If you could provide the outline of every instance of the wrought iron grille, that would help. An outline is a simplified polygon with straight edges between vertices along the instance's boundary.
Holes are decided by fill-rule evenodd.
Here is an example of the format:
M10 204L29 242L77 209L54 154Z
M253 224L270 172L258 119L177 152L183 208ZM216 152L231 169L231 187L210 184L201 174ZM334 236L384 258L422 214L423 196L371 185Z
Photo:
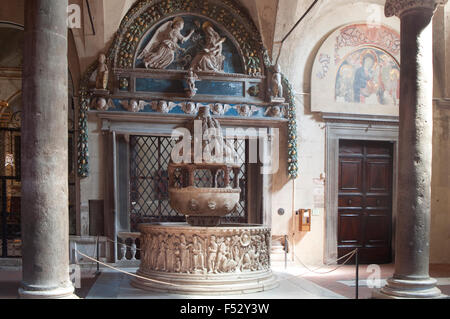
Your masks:
M1 250L0 257L20 257L21 255L20 196L20 128L12 128L0 127L0 244Z
M130 141L130 221L131 231L137 231L137 224L145 222L176 222L185 221L185 217L179 214L170 207L168 195L168 175L167 170L170 159L171 151L176 142L169 137L155 136L131 136ZM226 216L224 221L228 223L243 223L247 222L247 193L246 188L247 184L246 148L246 140L235 140L235 146L242 163L241 169L237 177L242 191L240 201L234 212ZM199 187L207 187L211 185L212 181L212 177L209 171L197 170L195 177L195 185ZM223 183L223 176L218 178L219 188ZM179 181L180 187L183 183L182 176L179 173ZM231 172L231 181L234 182L235 175Z

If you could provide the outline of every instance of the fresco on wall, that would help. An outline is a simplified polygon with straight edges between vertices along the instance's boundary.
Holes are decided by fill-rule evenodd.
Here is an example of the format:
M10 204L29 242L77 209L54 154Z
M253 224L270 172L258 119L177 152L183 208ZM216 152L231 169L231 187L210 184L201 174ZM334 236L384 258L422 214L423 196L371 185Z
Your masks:
M399 108L400 50L400 36L398 31L399 25L390 26L379 24L365 24L359 23L340 27L332 33L323 43L317 53L315 58L311 76L311 111L316 112L339 114L398 116Z
M399 101L399 86L400 70L398 65L394 59L387 53L377 48L361 48L351 53L343 62L338 69L335 86L335 98L336 102L357 103L375 105L392 105L397 106Z

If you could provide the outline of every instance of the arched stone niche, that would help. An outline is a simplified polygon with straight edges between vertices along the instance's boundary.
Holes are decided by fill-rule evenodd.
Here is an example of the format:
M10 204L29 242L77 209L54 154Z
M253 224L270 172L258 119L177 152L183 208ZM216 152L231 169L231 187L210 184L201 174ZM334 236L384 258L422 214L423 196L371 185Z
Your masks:
M289 134L288 146L289 174L293 178L297 177L296 122L294 95L288 80L274 67L262 42L261 35L246 11L236 0L203 0L199 1L187 0L139 0L129 11L123 19L110 48L105 53L105 57L92 65L81 79L80 88L79 136L78 145L78 173L81 178L89 175L88 135L87 112L123 112L132 117L137 117L144 113L148 116L159 116L168 114L174 117L184 118L194 116L201 105L210 105L214 116L227 117L242 121L250 118L256 121L266 121L268 126L278 126L284 123L288 126ZM218 55L222 60L222 67L218 69L195 68L196 62L206 50L209 30L207 24L213 29L221 46ZM98 69L102 64L107 66L108 75L98 82ZM274 77L283 88L282 95L274 94ZM172 37L179 41L167 41L167 35L174 31ZM154 57L162 53L167 59L158 59L156 64ZM175 23L183 22L182 26L175 32ZM99 89L99 83L104 84Z
M312 111L327 113L362 114L369 115L398 116L400 65L400 34L388 26L359 23L344 26L336 30L324 41L315 58L311 77L311 85L312 93L311 97Z

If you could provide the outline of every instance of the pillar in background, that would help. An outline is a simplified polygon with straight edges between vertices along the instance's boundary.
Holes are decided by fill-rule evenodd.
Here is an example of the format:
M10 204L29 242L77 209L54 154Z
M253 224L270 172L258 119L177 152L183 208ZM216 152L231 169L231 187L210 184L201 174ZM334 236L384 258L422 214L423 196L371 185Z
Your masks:
M18 294L23 298L63 298L72 297L74 289L69 277L68 165L68 94L67 83L68 73L67 50L67 12L68 0L25 0L25 26L23 84L22 139L22 203L22 228L23 280Z
M401 19L401 61L399 139L399 162L398 205L396 225L395 271L393 277L389 279L386 286L379 291L374 292L374 298L435 298L441 296L441 292L436 286L436 280L429 277L429 248L430 226L431 186L432 135L433 120L432 111L433 85L432 18L437 5L445 4L446 0L422 0L418 1L402 0L387 0L385 8L386 17L397 16Z

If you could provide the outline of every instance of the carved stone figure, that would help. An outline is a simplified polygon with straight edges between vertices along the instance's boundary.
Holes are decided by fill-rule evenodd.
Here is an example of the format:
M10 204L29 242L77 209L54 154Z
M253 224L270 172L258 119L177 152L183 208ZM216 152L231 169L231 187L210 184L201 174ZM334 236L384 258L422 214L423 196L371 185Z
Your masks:
M145 250L141 250L141 259L145 266L147 267L151 267L151 258L152 254L151 252L144 249ZM142 237L143 239L143 241L141 243L141 247L152 247L153 241L153 237L151 234L147 234Z
M206 271L205 264L204 260L205 261L203 249L203 246L197 235L194 235L193 238L192 250L194 267L193 268L194 272L195 270Z
M100 54L98 59L98 63L96 81L96 89L103 90L107 90L109 72L108 67L106 63L106 57L104 54Z
M273 106L268 108L265 114L267 117L267 115L273 117L282 117L283 115L283 111L282 106L276 105Z
M229 254L228 247L227 243L225 238L221 238L221 242L219 245L217 258L216 271L223 272L227 272L227 267Z
M171 237L168 233L166 236L165 244L166 254L166 271L173 271L174 265L174 240L172 235Z
M178 44L179 40L182 43L188 41L194 32L192 29L189 34L185 37L180 33L184 27L184 22L181 17L177 17L172 20L165 23L158 29L147 45L138 57L138 58L143 60L146 68L160 69L164 69L170 65L174 60L176 51L183 49Z
M225 242L227 249L227 259L226 263L222 266L222 270L227 273L235 271L239 263L239 262L234 260L233 255L232 248L232 244L231 237L227 237L225 241Z
M216 241L216 238L213 234L210 238L210 244L208 248L208 271L209 273L216 272L216 260L218 249L218 245Z
M198 110L196 103L192 102L186 102L182 104L182 110L187 114L196 114Z
M192 68L190 68L187 75L186 79L187 85L188 86L186 89L187 96L190 98L196 95L197 91L197 89L195 86L195 82L199 80L199 77L194 73Z
M168 113L174 108L176 104L174 102L160 101L153 101L150 103L153 110L162 113Z
M106 99L102 97L100 97L95 100L95 105L97 110L105 111L109 108Z
M161 234L159 236L159 247L157 260L157 264L156 269L162 271L166 271L166 249L165 245L164 236L165 235Z
M241 238L237 235L234 235L233 237L233 241L231 250L232 258L235 262L237 267L238 266L239 266L241 259L240 239Z
M248 117L252 116L255 111L256 111L256 107L255 106L251 106L246 104L242 105L240 105L236 107L238 114L242 116Z
M91 109L95 109L101 111L106 111L111 108L114 108L115 106L111 98L108 98L108 99L104 96L96 96L94 95L91 99L90 103L90 107Z
M174 269L173 267L174 272L179 273L181 272L181 261L180 254L179 243L175 244L174 256L175 260L174 265Z
M132 100L125 100L120 102L123 107L128 111L136 113L142 111L144 108L146 104L144 101L138 101L134 99L130 99Z
M180 262L181 260L180 271L183 273L190 273L190 262L189 264L190 255L189 248L192 246L186 242L186 238L184 234L183 233L180 237L179 250L180 248Z
M279 64L277 64L276 63L275 70L272 75L271 83L272 97L272 101L284 102L286 100L283 98L283 94L282 79L281 72Z
M222 53L222 45L226 38L221 38L219 34L215 30L210 22L205 22L202 27L206 35L206 43L203 49L194 59L191 66L195 71L218 72L223 71L225 57Z
M231 106L227 104L214 103L216 104L210 104L211 112L215 115L223 116L228 110L229 110Z
M157 260L159 248L159 243L158 236L156 235L154 235L152 244L151 249L151 267L152 269L156 269L157 267Z

